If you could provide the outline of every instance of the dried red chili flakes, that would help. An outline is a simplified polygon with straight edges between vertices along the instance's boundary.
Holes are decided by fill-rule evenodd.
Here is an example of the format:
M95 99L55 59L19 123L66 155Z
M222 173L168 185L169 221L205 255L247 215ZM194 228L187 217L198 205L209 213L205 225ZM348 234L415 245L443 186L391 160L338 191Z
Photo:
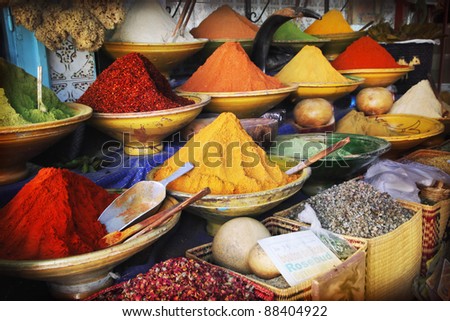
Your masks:
M186 301L204 301L209 300L216 301L224 301L261 300L260 296L256 293L254 284L247 280L218 267L210 265L206 263L182 257L170 259L157 264L144 274L139 274L134 278L105 290L94 296L93 300L105 301L104 300L114 301L118 300L129 301L148 300L175 301L179 300Z
M173 91L168 81L147 58L138 53L130 53L118 59L102 72L81 97L76 102L91 106L95 112L116 113L141 112L170 109L195 103L192 100L176 95Z

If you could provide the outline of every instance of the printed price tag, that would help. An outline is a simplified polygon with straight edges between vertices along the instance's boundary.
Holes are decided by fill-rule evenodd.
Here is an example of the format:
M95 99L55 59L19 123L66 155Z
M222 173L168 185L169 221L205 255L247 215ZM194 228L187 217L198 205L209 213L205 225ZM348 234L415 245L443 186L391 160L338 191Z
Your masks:
M292 287L315 276L328 271L341 263L338 257L330 250L326 246L312 231L308 230L279 235L266 238L257 241L271 259L282 275Z

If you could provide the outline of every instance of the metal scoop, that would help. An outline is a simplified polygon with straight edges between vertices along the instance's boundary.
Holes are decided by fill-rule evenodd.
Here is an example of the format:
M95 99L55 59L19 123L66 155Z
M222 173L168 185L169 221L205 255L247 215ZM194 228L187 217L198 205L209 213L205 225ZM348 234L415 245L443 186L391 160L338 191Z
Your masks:
M112 202L102 213L98 219L105 226L108 233L115 231L120 231L137 222L147 217L156 212L166 196L166 186L171 182L175 180L194 168L192 163L187 162L170 176L160 181L142 181L137 183L123 193Z

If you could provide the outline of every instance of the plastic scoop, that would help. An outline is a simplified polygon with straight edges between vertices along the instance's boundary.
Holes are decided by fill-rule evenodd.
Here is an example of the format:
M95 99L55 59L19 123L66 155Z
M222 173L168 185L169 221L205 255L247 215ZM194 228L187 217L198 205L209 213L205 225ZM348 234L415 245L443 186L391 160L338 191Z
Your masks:
M319 152L306 160L301 162L295 166L286 171L285 173L289 175L296 173L301 170L309 166L324 157L341 148L350 142L350 137L347 137L339 141L333 145Z
M154 213L159 207L166 196L166 186L171 182L175 180L194 168L194 165L188 162L181 167L168 177L160 181L140 181L127 190L114 200L102 213L98 219L105 226L108 233L115 231L120 231Z
M109 233L102 238L99 242L100 247L103 248L109 247L118 244L131 237L141 235L146 233L151 230L155 229L167 221L177 213L196 201L200 199L204 196L210 193L210 189L211 188L207 187L180 203L175 204L175 205L152 216L121 231L116 231Z

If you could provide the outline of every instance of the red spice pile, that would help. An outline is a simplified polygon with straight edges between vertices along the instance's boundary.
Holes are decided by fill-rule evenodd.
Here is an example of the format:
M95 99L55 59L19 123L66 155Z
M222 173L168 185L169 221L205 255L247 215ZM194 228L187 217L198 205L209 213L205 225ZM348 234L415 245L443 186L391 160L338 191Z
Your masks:
M95 112L113 113L145 112L150 111L163 110L193 104L193 101L179 96L174 93L168 81L147 58L138 53L130 53L118 59L102 72L82 96L76 102L87 105L93 108Z
M336 59L331 62L332 66L337 70L361 69L372 68L397 68L406 67L398 64L390 53L377 42L367 35L357 40L347 47L345 51L340 54Z
M170 259L155 265L145 274L140 274L134 278L106 289L92 296L87 300L106 301L208 301L242 301L246 300L250 301L266 299L271 299L270 294L263 293L259 293L254 284L239 276L231 273L223 269L197 260L179 257Z
M88 179L82 176L65 169L45 168L40 170L36 176L22 188L19 192L5 207L0 210L0 258L24 260L31 259L53 259L91 252L98 249L97 242L107 233L104 226L97 219L100 214L112 201L116 196L111 194Z

